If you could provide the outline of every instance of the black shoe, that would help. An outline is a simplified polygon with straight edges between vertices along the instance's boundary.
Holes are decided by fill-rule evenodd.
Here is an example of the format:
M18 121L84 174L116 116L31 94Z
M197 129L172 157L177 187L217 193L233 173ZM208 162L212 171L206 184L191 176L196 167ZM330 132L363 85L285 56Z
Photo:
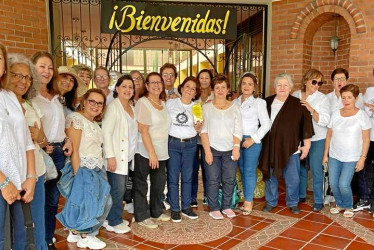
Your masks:
M370 207L370 202L367 200L360 199L358 202L353 205L353 211L356 212L364 210L368 210Z
M306 202L306 198L299 198L299 202L301 203L305 203Z
M370 205L369 213L374 213L374 202L371 202Z
M182 215L187 217L191 219L197 219L198 217L198 216L191 208L187 208L189 209L182 210Z
M54 244L55 243L49 243L48 245L48 249L51 250L57 250L57 249Z
M171 211L171 220L174 222L181 222L181 216L179 210L178 212L174 211Z
M290 207L290 211L294 214L299 214L300 213L300 209L296 206L292 207Z
M267 212L271 212L275 207L272 206L268 204L267 204L263 207L262 211Z
M193 208L194 208L198 207L198 203L196 201L192 201L194 202L191 202L190 206Z
M313 211L317 212L322 210L323 208L323 204L314 204L313 209Z
M204 197L203 201L203 205L208 205L208 202L206 197Z

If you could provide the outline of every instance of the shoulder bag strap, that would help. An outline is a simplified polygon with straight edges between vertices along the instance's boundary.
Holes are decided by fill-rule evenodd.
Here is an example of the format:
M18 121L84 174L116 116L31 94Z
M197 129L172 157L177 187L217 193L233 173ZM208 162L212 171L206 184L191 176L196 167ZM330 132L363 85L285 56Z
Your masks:
M12 249L12 230L10 214L9 206L6 202L5 218L4 239L4 249Z
M30 203L26 203L22 202L22 207L24 218L25 227L27 239L28 244L27 245L26 249L29 250L34 250L36 249L34 239L34 235L33 233L34 229L34 225L32 217Z

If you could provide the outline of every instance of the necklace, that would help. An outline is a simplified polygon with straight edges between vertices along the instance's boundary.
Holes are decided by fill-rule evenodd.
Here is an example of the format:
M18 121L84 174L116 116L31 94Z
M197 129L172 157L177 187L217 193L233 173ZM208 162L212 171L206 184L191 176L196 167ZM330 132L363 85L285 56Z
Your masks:
M151 102L159 107L163 107L161 102L161 104L160 104L153 100L149 97L148 98Z
M221 109L221 110L225 108L227 103L225 99L225 101L222 106L222 104L217 104L217 103L215 100L213 103L216 108Z

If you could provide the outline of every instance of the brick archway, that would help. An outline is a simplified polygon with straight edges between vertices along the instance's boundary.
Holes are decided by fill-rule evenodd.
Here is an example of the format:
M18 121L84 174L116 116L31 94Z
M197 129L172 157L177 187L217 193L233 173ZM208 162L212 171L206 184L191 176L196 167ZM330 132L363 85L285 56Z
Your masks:
M339 14L346 20L349 25L352 34L361 33L366 33L366 26L365 21L363 15L359 9L352 3L348 0L316 0L307 5L303 10L301 10L295 20L291 29L290 36L291 39L295 39L298 37L303 37L304 34L310 23L318 16L322 14L327 12Z

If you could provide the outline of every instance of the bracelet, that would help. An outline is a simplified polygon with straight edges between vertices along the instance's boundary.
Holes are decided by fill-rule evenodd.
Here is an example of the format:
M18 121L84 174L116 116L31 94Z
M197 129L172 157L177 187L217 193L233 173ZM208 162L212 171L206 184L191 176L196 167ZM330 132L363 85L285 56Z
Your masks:
M10 181L9 177L8 176L4 182L0 184L0 190L1 190L7 186L8 186Z
M234 144L233 147L240 147L240 144Z
M367 157L362 155L359 157L366 159Z
M37 143L39 144L37 145L40 145L44 143L46 139L46 137L44 136L42 141Z
M37 182L38 178L36 175L31 174L27 174L26 177L26 179L35 179Z
M65 137L64 142L67 142L65 141L70 140L70 138L69 137Z

